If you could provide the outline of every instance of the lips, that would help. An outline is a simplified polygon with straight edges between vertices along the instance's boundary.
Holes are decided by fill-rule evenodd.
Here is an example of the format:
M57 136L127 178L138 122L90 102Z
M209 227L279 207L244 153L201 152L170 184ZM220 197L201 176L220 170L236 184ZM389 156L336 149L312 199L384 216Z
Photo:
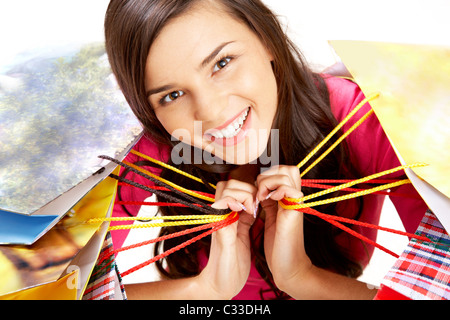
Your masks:
M249 126L250 110L250 106L248 108L232 119L223 125L217 128L209 130L204 134L210 137L210 139L219 144L226 145L233 145L239 143L245 136L245 134Z

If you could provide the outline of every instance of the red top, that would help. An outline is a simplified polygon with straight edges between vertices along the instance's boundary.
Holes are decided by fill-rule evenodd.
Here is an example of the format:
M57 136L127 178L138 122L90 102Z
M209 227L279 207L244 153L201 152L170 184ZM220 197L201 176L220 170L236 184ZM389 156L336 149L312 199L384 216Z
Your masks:
M350 154L351 161L363 177L400 166L400 163L376 116L372 115L350 135L346 139ZM332 111L339 122L365 98L361 90L355 83L341 78L327 77L326 81L330 94L330 102ZM427 208L423 200L391 196L391 200L396 208L399 215L407 232L414 233L418 226ZM350 249L354 258L364 266L368 264L374 248L364 244L353 236L344 232L335 240L340 244ZM378 224L385 195L369 195L364 198L364 207L359 220L367 223ZM234 299L260 299L260 290L268 289L268 285L262 280L253 264L246 286ZM167 159L169 154L167 150L160 153L156 144L143 137L134 149L157 159ZM134 188L123 188L121 194L125 200L143 201L149 194L144 191L138 191ZM120 248L129 231L123 231L114 231L112 235L115 248ZM349 128L369 110L370 106L366 104L343 128L344 132ZM376 230L362 227L354 227L353 229L371 239L376 240ZM341 216L352 218L352 209L343 202L338 204L337 209ZM418 195L412 185L408 184L399 187L394 190L402 193ZM121 206L115 206L113 216L125 216ZM405 173L401 171L382 178L390 179L396 178ZM133 163L139 159L136 155L129 154L126 160ZM145 179L130 174L127 178L137 181ZM133 210L132 214L137 215L139 207L128 206L129 210ZM263 228L263 222L257 219L255 228ZM263 295L264 299L269 299L274 296L269 291ZM200 264L205 265L207 260L203 258Z

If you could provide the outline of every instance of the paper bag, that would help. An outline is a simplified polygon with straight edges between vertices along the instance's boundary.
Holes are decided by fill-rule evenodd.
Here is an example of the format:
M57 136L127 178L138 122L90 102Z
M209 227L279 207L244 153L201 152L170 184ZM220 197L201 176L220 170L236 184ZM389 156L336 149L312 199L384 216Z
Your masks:
M450 181L448 173L450 172L450 153L448 149L450 141L450 47L412 44L402 44L356 41L330 41L333 47L365 94L368 95L374 92L380 92L380 98L372 101L371 105L396 152L402 164L427 163L429 166L405 170L408 177L428 206L438 218L447 231L450 230Z
M116 166L100 159L98 155L108 155L121 160L138 140L143 130L127 104L116 83L107 60L103 43L90 43L66 48L63 53L58 47L50 47L43 52L24 52L16 62L5 65L0 62L0 154L0 244L31 244L53 226L88 192L111 172Z
M408 177L430 209L424 216L416 232L417 235L427 237L431 241L418 241L412 237L403 252L381 282L381 287L376 296L376 300L396 299L433 300L450 299L450 270L449 266L450 258L450 182L448 173L450 172L450 154L448 150L450 143L450 47L353 41L332 41L332 45L366 95L380 91L381 97L370 103L402 164L427 163L427 167L404 170Z
M111 216L117 184L117 180L110 178L106 178L93 189L76 204L69 213L44 235L32 245L0 245L0 273L2 277L0 283L0 295L22 290L58 280L62 276L77 270L79 271L80 285L77 292L77 298L81 297L104 240L109 222L85 223L92 218L103 218ZM114 173L120 169L116 168Z

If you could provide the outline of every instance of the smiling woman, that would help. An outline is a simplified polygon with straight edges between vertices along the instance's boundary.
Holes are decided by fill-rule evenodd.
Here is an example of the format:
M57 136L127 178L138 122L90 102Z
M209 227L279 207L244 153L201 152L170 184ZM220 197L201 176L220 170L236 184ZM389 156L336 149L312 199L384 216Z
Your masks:
M298 198L314 191L301 186L300 174L296 165L365 98L354 82L313 72L305 62L302 55L286 35L275 15L260 0L182 1L112 0L108 9L105 22L106 47L113 71L130 106L145 128L146 135L136 147L139 152L156 154L174 165L173 152L180 143L179 131L184 133L183 145L202 155L207 153L226 162L211 164L202 156L199 163L192 161L177 162L178 169L191 173L216 186L214 191L206 184L189 182L167 170L162 170L161 177L198 191L215 192L214 208L240 211L240 221L212 234L211 239L205 239L169 256L157 265L165 281L126 286L129 298L234 298L238 299L277 298L372 298L375 292L356 280L368 262L373 250L314 217L303 218L301 213L277 206L284 197ZM353 135L305 174L304 178L353 179L390 169L400 165L376 117L371 117L359 129L361 135ZM377 224L384 198L378 195L370 195L361 200L350 200L346 203L325 205L317 208L322 212ZM414 232L426 208L423 203L405 202L397 206L408 213L409 230ZM160 207L162 215L191 214L190 208ZM261 158L265 150L275 154L279 166L269 163L270 168L263 168ZM162 249L167 250L186 240L182 238L164 241ZM162 228L161 235L179 231L179 227ZM372 240L376 238L376 232L357 230ZM366 103L360 112L366 112L371 107ZM142 159L130 156L130 162ZM403 186L403 193L411 186ZM276 138L268 133L277 132Z

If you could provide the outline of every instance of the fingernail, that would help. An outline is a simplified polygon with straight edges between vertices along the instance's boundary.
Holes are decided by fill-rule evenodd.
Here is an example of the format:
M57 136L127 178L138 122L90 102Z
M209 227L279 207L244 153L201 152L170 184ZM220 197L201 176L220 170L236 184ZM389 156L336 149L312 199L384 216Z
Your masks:
M259 205L259 203L260 203L258 199L256 199L255 204L254 212L253 213L253 217L256 219L258 209Z
M265 200L269 199L274 193L276 191L274 191L270 192L266 197Z
M246 207L241 203L240 204L240 205L244 211L247 211Z

